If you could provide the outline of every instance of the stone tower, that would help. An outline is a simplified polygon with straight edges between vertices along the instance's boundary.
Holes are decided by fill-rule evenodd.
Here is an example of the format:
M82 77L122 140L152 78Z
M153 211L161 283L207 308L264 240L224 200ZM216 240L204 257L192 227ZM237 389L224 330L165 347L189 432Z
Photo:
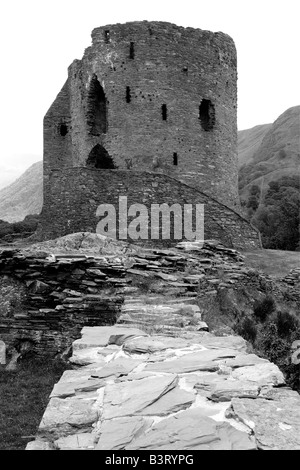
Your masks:
M44 125L45 135L44 173L46 177L51 169L70 167L83 167L129 169L134 171L147 170L165 173L211 195L231 207L238 207L237 176L237 133L236 120L237 88L236 53L233 40L225 34L180 27L167 23L142 21L123 24L109 25L95 29L92 33L92 46L86 49L82 60L75 60L69 68L68 80L45 117Z
M92 31L92 45L85 50L83 58L72 63L68 71L68 79L44 118L44 201L39 232L40 238L50 238L80 231L95 231L99 220L98 207L107 204L117 207L121 196L126 196L129 205L142 204L151 210L152 204L205 205L205 238L217 238L228 246L249 247L259 246L258 234L239 213L237 154L237 127L236 122L237 84L236 51L232 39L225 34L180 27L169 23L145 21L103 26ZM120 238L120 226L115 235Z

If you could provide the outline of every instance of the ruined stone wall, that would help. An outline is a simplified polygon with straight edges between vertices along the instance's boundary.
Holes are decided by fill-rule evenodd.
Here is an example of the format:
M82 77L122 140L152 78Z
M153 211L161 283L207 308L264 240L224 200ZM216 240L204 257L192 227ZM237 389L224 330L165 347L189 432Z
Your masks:
M45 149L44 162L46 180L50 169L62 169L66 166L86 166L91 151L98 145L102 152L107 152L115 169L149 170L167 174L211 195L231 207L239 207L238 191L236 106L237 94L236 50L232 39L225 34L180 27L168 23L145 21L103 26L92 31L92 46L86 49L82 60L76 60L69 68L68 81L45 117Z
M20 351L24 342L31 345L32 352L39 356L45 356L52 357L65 352L74 339L78 339L82 326L111 325L116 322L123 300L123 295L120 291L121 286L126 285L124 268L120 261L104 257L88 258L84 255L74 256L66 254L51 261L46 259L47 253L41 253L24 255L16 250L6 250L0 254L0 337L5 343L10 351L13 348Z
M118 223L119 196L127 196L128 206L135 203L144 204L148 209L149 216L151 204L161 204L165 203L170 206L179 201L182 207L186 204L192 204L195 210L196 204L204 204L204 232L205 239L219 239L225 246L232 246L239 249L260 247L258 232L244 219L237 213L217 201L166 175L126 170L99 170L83 168L70 168L62 172L53 170L47 190L48 196L45 201L41 216L41 224L38 234L40 239L54 238L66 234L84 231L96 232L96 228L100 218L96 216L98 205L107 203L115 206ZM178 243L178 240L165 240L166 244ZM150 230L151 221L149 221L149 238L151 242ZM128 217L128 223L137 216Z

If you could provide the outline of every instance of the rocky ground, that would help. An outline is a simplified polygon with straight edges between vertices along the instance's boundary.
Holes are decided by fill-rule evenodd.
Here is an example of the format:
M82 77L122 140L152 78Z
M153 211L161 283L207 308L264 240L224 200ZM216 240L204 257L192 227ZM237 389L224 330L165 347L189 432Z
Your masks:
M35 440L27 445L27 449L57 449L122 450L145 449L165 450L230 449L300 449L300 395L286 386L283 375L276 365L251 353L244 339L234 335L230 323L231 317L236 317L241 306L246 309L253 304L252 292L259 296L270 292L279 299L288 292L293 302L299 302L299 271L295 270L276 283L268 276L246 266L242 255L238 251L226 248L213 239L202 245L198 243L180 243L172 249L146 248L108 240L95 234L81 233L11 251L4 250L0 256L3 275L24 283L29 289L28 298L32 305L29 311L18 313L16 318L8 313L2 322L8 338L14 338L19 331L16 325L27 326L29 333L42 324L45 329L43 348L62 324L66 336L86 320L101 324L102 311L90 308L104 296L111 300L123 298L113 313L114 321L106 321L106 326L84 326L81 337L73 342L69 368L54 387ZM224 310L212 311L216 297L224 301ZM218 324L220 315L224 316L222 326ZM209 333L209 329L216 331L219 336Z
M225 248L216 241L208 241L203 247L196 243L182 243L170 250L136 247L99 241L99 246L95 249L95 241L89 242L89 235L82 235L66 240L46 243L50 246L36 246L54 254L53 263L71 261L75 243L80 252L90 256L118 258L126 273L121 285L115 287L119 295L121 291L124 299L116 325L84 327L81 338L73 342L70 370L66 371L54 387L35 440L27 445L27 449L151 450L250 449L300 449L300 395L285 385L283 374L276 365L249 352L245 339L231 334L216 336L209 332L207 312L201 307L201 299L206 301L223 292L231 292L232 310L239 287L253 289L259 294L269 292L280 296L280 291L270 278L244 266L244 257L235 250ZM296 296L298 272L292 272L282 283L286 285L290 283ZM82 292L73 298L83 298L87 294ZM82 284L86 290L97 287Z
M36 440L28 444L27 450L74 450L78 449L97 450L202 450L300 449L300 395L284 386L284 377L275 365L253 354L246 354L246 342L239 336L217 337L209 333L185 332L180 337L156 335L150 336L140 329L117 325L109 327L85 327L82 332L82 338L74 342L71 362L81 366L74 370L66 371L51 393L50 401L42 419Z

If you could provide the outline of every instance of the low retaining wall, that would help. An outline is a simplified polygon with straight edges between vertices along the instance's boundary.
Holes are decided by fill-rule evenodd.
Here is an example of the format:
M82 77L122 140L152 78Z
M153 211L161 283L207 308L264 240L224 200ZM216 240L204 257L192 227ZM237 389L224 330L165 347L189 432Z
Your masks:
M155 173L120 170L100 170L83 168L69 168L62 170L53 170L48 180L44 182L44 193L48 197L44 197L44 205L41 216L41 223L37 233L37 238L44 240L82 231L96 232L96 228L100 218L95 215L100 204L112 204L116 209L117 222L119 218L119 196L127 196L128 209L132 204L142 204L147 207L149 215L151 204L164 204L171 206L176 203L180 204L183 209L183 204L192 204L194 211L197 204L204 204L204 239L218 239L226 246L241 249L261 248L259 233L238 213L203 193L167 175ZM171 229L171 240L159 240L159 242L168 245L178 243L179 239L174 239ZM149 219L148 240L150 240L151 221ZM128 217L128 223L137 216ZM118 223L117 224L117 238L119 238ZM193 226L195 229L195 217L193 217Z

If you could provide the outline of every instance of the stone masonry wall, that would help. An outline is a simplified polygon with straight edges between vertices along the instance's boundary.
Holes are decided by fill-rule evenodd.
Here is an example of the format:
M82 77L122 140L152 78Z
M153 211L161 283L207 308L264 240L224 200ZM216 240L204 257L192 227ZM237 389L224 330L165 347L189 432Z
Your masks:
M150 215L150 205L155 203L160 204L165 203L170 206L178 201L181 205L192 204L194 209L196 204L204 204L204 232L205 239L219 239L224 245L242 249L260 248L259 234L250 224L237 213L210 197L166 175L147 172L139 172L127 170L99 170L83 168L70 168L63 171L53 171L46 189L48 196L44 203L41 225L37 235L41 239L48 239L72 233L85 231L96 232L96 228L100 218L95 215L99 204L113 204L116 209L118 230L118 218L119 196L127 196L128 206L135 203L144 204L147 208ZM178 243L178 240L165 240L166 244ZM137 215L128 218L128 223ZM151 240L149 229L149 239Z
M45 142L44 167L46 182L51 169L62 169L66 166L86 166L90 151L99 144L110 156L115 167L120 169L149 170L167 174L209 194L232 207L239 207L238 191L236 106L237 102L237 91L236 52L233 40L225 34L180 27L169 23L144 21L123 24L109 25L94 29L92 33L92 46L87 48L81 61L76 59L69 68L68 81L45 117ZM45 201L49 196L45 185Z
M119 259L102 256L98 257L66 254L48 259L46 253L39 253L25 254L16 250L5 250L0 255L0 287L10 289L15 285L16 293L13 307L5 300L5 296L0 301L0 337L9 348L21 349L24 342L31 345L32 352L40 356L46 355L50 357L62 353L80 336L80 332L83 326L111 325L116 322L123 300L123 295L119 289L126 284L124 267Z

